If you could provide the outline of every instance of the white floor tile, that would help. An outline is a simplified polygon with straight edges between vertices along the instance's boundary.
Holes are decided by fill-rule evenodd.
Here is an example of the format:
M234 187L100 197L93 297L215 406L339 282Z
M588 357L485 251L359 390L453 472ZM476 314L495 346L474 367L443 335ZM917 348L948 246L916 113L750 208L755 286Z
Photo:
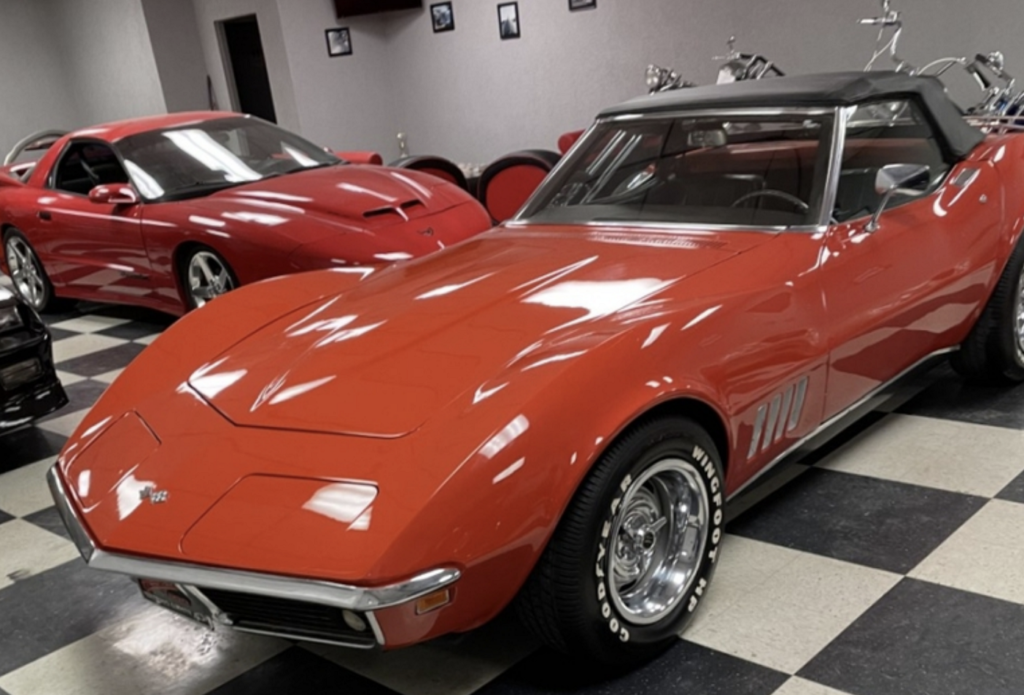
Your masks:
M16 519L0 525L0 590L11 585L16 581L37 574L81 556L72 543L59 536L20 519Z
M498 620L468 635L456 643L428 643L390 652L359 652L349 649L313 644L302 645L307 649L404 695L469 695L485 685L536 649L537 645L518 629Z
M158 338L160 334L153 334L151 335L142 337L132 341L139 344L147 345L151 344Z
M1024 505L1000 500L992 500L968 521L927 558L910 572L908 576L1017 603L1024 604Z
M217 633L155 607L131 619L91 635L0 678L0 687L12 695L38 695L44 693L60 693L64 695L138 695L142 693L159 693L163 695L198 695L206 693L274 656L289 645L285 641L226 631Z
M98 376L92 377L93 380L108 384L111 384L124 371L124 367Z
M89 334L83 334L53 342L54 360L58 364L64 361L121 345L126 344L128 341L113 337Z
M740 542L728 539L722 553L722 561L699 614L683 635L684 639L790 674L795 673L899 581L899 575L750 540ZM726 560L729 554L750 556Z
M72 412L50 420L36 424L36 427L69 438L90 410L87 408L78 411Z
M53 328L81 333L93 333L124 324L129 322L129 319L109 317L91 314L53 324Z
M909 415L890 415L820 464L829 469L992 498L1024 470L1024 431Z
M775 691L772 695L847 695L844 691L840 691L811 681L796 677L791 677L782 687Z
M69 386L86 380L87 378L58 370L56 373L63 386Z
M52 506L53 502L45 477L46 473L57 458L51 457L30 465L19 468L7 473L0 475L0 510L16 517L23 517Z

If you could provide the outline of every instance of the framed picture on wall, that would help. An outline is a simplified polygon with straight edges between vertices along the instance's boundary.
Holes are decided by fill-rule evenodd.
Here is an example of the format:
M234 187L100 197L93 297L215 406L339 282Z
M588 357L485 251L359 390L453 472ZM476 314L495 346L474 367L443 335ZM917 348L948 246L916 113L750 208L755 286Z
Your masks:
M597 5L597 0L569 0L569 7L570 11L575 11L591 9L596 9Z
M352 55L353 51L351 37L351 33L348 27L343 28L327 29L325 32L329 56L334 57Z
M454 12L452 2L443 2L430 5L430 10L433 27L433 31L437 33L455 30Z
M518 2L498 4L499 29L501 40L516 39L520 38L521 34L518 5Z

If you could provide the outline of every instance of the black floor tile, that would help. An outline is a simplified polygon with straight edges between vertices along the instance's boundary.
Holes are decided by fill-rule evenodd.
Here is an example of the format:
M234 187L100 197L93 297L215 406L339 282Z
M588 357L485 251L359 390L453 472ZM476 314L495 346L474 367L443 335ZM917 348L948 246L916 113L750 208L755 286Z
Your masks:
M476 695L538 695L550 693L577 693L583 695L622 695L658 693L691 693L703 695L768 695L781 686L789 677L784 674L683 640L651 664L616 677L594 672L592 665L571 665L563 655L543 650L528 658L479 691Z
M90 380L86 380L63 387L69 399L69 403L63 408L39 420L41 422L54 419L70 413L85 409L91 408L107 388L108 384Z
M175 316L143 307L129 305L82 303L81 307L90 314L130 320L145 323L157 324L165 326L169 325L176 320Z
M1024 503L1024 474L1021 474L997 495L997 498L1000 499L1022 503Z
M984 498L819 469L811 469L728 526L729 532L745 537L898 573L907 573L986 503Z
M66 441L66 437L34 427L30 427L0 436L0 474L4 473L58 454Z
M49 330L52 340L57 341L76 336L81 334L72 331L50 327Z
M110 625L129 618L150 605L142 598L133 582L124 577L88 569L82 561L77 559L58 567L22 580L0 591L0 621L3 637L3 647L0 651L0 675L8 673Z
M855 695L903 695L907 693L926 693L930 695L961 695L966 693L990 695L1019 695L1024 687L1024 651L1024 606L919 581L904 579L801 670L800 676Z
M17 518L4 512L0 510L0 525L7 522Z
M167 320L161 323L134 321L109 328L98 332L101 335L118 338L131 341L155 334L163 332L171 322L171 318L167 316Z
M22 518L23 520L63 537L70 541L71 537L61 519L56 507L50 507Z
M77 302L70 301L62 305L59 311L48 311L41 315L42 321L50 327L56 324L70 319L77 318L83 315L83 305Z
M931 385L900 408L898 412L952 420L1024 430L1024 384L1013 387L987 386L973 383L957 375L949 366L936 369L931 374L936 378Z
M111 371L124 368L145 349L145 346L132 343L128 343L71 359L58 364L56 369L80 376L87 377L98 376Z
M394 691L341 667L302 648L293 647L212 691L207 695L281 695L285 693L308 695L397 695Z

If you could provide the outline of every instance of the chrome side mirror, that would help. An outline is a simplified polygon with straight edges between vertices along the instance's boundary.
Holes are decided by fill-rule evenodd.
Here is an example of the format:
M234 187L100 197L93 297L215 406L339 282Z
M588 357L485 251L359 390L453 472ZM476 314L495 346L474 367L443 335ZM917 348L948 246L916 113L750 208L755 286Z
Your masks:
M928 190L930 183L930 167L922 164L891 164L882 167L877 173L875 185L876 193L883 196L878 208L865 229L869 234L877 231L880 225L880 217L896 194L917 196L922 195Z

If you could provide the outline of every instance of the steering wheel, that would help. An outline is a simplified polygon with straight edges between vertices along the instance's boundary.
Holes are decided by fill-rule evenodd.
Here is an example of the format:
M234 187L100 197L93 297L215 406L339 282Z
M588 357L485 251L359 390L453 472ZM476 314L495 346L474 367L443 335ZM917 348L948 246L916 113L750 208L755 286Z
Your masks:
M790 203L799 208L801 212L808 212L810 208L808 204L796 196L786 192L774 189L764 189L750 192L742 196L732 203L731 207L735 208L747 201L760 197L771 197L778 198Z

